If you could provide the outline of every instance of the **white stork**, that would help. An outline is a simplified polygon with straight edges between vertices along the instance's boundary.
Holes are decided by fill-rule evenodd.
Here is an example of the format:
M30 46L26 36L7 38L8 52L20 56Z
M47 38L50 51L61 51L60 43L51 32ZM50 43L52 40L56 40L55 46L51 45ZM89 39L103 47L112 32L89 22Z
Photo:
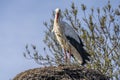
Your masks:
M66 63L68 59L70 62L70 58L71 56L77 60L79 64L80 63L81 65L85 65L83 64L87 63L85 62L90 60L89 57L90 56L85 50L83 47L84 46L80 38L71 26L65 22L60 20L60 10L58 7L55 11L55 15L54 22L53 30L51 31L54 31L56 38L60 45L64 50L65 59ZM67 51L69 54L69 56L67 56Z

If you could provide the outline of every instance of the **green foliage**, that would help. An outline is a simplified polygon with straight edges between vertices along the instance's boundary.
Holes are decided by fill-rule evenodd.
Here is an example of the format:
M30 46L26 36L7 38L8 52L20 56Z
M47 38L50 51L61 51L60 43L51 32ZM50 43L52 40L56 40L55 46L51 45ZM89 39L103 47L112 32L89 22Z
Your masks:
M92 69L95 69L103 73L111 78L111 80L114 79L119 79L120 77L120 37L120 4L115 10L113 7L109 1L107 5L102 8L90 8L92 9L87 8L83 3L81 6L81 10L82 12L76 7L74 3L72 3L70 10L66 9L62 12L62 19L64 19L75 29L76 33L78 33L82 40L88 53L91 54L91 61L86 64L85 66ZM49 47L47 48L53 56L52 58L50 55L48 55L43 58L43 56L36 51L36 47L34 46L32 46L35 53L34 52L33 58L30 54L30 50L29 52L28 47L26 47L26 51L25 56L28 55L32 58L38 63L39 63L43 60L47 61L48 64L52 65L53 63L56 65L64 64L63 63L63 52L60 46L56 40L55 35L51 32L53 27L54 12L53 11L53 16L49 23L45 22L44 21L44 26L45 24L47 30L46 30L45 34L44 43ZM74 60L71 60L72 64L76 64ZM80 13L82 13L83 11L83 16L81 17Z

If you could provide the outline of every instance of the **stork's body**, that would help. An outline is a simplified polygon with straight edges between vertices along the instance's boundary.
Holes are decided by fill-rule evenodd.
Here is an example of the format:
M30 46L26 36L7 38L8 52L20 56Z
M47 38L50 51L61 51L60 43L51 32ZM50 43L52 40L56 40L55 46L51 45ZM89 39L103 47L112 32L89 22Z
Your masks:
M66 52L69 48L70 50L70 45L65 35L64 36L64 31L61 29L64 27L60 26L61 24L59 21L57 16L58 16L56 13L54 21L54 26L53 30L55 34L57 40L61 46L64 50L64 55L66 56L64 56L66 63L67 61L67 54Z
M60 20L60 9L56 9L56 12L54 21L54 25L53 30L55 34L57 40L63 49L64 49L65 61L67 61L67 54L66 52L70 53L69 54L68 59L70 62L70 57L72 56L81 64L85 64L87 59L89 61L88 55L89 57L90 55L84 50L83 45L83 44L81 40L77 34L75 32L71 26L65 22L61 21Z

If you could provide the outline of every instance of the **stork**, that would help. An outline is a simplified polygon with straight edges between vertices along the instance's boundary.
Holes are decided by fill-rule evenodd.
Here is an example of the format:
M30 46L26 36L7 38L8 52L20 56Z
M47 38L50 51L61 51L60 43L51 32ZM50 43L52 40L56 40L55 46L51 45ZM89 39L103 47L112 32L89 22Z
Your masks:
M61 20L60 19L61 10L58 8L55 10L55 15L53 27L53 30L52 30L54 33L58 42L60 45L64 50L64 56L65 62L69 62L68 61L70 62L71 55L75 60L77 60L79 64L84 65L87 61L91 60L89 58L90 56L83 47L84 46L79 36L78 35L71 26L67 23ZM68 51L68 56L67 54Z

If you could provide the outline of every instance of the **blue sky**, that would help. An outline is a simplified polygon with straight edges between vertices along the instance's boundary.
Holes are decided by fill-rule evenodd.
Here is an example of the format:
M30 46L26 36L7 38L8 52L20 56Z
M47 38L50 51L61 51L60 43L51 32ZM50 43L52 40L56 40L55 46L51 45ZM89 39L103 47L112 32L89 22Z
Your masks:
M25 50L25 45L28 44L35 44L39 50L39 52L44 53L43 51L43 47L45 46L43 42L45 27L43 24L44 20L48 22L52 15L51 16L52 11L56 8L60 8L63 10L66 8L70 8L71 3L74 2L80 8L81 3L83 3L87 5L89 9L89 7L98 7L106 4L107 2L107 0L78 0L80 1L76 0L40 0L0 0L0 80L7 80L11 79L17 74L25 70L27 70L32 68L41 67L32 60L28 60L23 57L23 53ZM114 7L115 5L120 3L120 0L110 0Z

